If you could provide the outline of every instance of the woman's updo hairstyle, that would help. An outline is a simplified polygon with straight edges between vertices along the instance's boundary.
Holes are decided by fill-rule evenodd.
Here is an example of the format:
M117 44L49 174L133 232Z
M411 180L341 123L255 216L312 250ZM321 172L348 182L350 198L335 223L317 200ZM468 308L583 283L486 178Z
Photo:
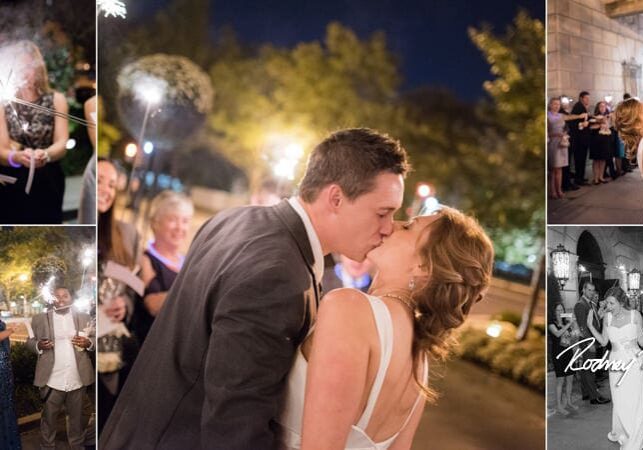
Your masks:
M616 129L625 146L627 159L632 159L636 154L640 139L643 132L643 122L641 118L643 111L643 104L638 100L634 98L629 98L620 103L617 107L614 113L615 118L614 123Z
M492 242L476 220L452 208L443 208L437 213L438 217L426 227L426 234L421 240L418 251L423 266L429 272L426 281L415 288L412 293L415 310L413 353L416 369L421 356L428 354L432 359L443 360L447 357L452 341L451 332L463 323L473 305L482 299L488 288L492 275L494 259L494 252ZM435 398L435 394L415 378L429 399Z

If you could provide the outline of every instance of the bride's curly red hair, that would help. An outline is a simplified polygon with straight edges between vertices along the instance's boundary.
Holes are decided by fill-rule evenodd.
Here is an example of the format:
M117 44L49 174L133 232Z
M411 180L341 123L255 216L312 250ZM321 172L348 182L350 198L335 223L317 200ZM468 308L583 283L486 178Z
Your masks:
M464 322L473 304L481 300L485 294L491 280L494 258L493 243L476 220L452 208L442 208L434 221L427 225L418 250L421 261L428 273L427 279L413 290L412 296L416 311L414 325L413 356L415 370L424 354L435 360L445 360L452 344L452 331ZM418 370L414 371L416 381L429 400L434 400L436 396L434 392L417 379Z

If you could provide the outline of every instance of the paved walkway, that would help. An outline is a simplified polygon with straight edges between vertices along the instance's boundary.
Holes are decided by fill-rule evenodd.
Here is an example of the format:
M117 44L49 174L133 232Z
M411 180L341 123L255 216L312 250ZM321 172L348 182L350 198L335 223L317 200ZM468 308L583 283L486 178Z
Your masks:
M622 176L617 179L606 184L585 186L576 191L565 192L565 199L548 199L548 224L643 224L643 183L639 170L635 170Z
M580 406L579 410L567 416L562 416L554 412L555 402L555 374L551 371L548 375L549 394L547 403L548 409L548 450L618 450L620 445L610 442L606 437L611 428L612 414L612 404L592 405L587 401L581 401L580 382L576 377L574 381L574 403ZM600 392L604 397L609 398L609 383L607 379L598 383Z
M445 368L437 370L443 375L432 382L440 394L437 405L426 407L411 450L543 450L545 446L545 400L544 395L493 374L479 366L460 360L451 360Z

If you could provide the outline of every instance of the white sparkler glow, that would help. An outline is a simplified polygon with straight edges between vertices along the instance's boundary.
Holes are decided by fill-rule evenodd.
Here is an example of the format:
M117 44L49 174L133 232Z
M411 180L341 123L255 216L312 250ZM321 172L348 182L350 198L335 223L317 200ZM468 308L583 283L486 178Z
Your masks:
M143 101L150 105L158 104L162 99L167 87L167 81L147 75L142 75L135 81L134 90L138 99Z
M72 150L71 149L75 148L76 144L76 140L72 138L71 138L67 141L66 145L66 149L68 150Z
M47 282L41 287L41 295L44 301L48 304L53 304L57 298L53 295L53 291L52 287L55 280L55 276L51 276Z
M29 64L25 63L20 57L20 50L16 45L10 44L0 47L0 61L4 62L0 66L0 102L6 102L12 100L26 78L26 74L30 69Z
M86 268L90 266L93 262L94 261L95 253L94 249L90 247L88 247L83 251L81 261L82 265Z
M97 4L99 12L103 12L104 17L111 17L109 16L125 18L127 11L124 2L117 0L97 0Z
M76 299L73 304L74 308L82 312L89 313L91 309L91 299L88 297L84 297L84 296Z
M5 102L11 100L14 96L18 88L14 86L9 79L4 78L0 72L0 102Z

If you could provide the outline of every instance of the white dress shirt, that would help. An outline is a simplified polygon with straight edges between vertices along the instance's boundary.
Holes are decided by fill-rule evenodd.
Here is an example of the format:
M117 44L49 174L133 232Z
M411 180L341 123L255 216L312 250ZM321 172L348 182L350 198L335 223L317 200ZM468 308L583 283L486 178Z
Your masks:
M313 270L317 283L321 283L324 272L324 256L320 241L308 215L297 197L292 197L287 200L301 218L304 224L307 234L313 253L314 259Z
M76 334L76 330L73 318L72 313L61 314L53 312L52 317L53 317L54 335L54 365L47 385L52 388L61 391L69 392L83 387L79 372L77 366L75 350L71 340Z

